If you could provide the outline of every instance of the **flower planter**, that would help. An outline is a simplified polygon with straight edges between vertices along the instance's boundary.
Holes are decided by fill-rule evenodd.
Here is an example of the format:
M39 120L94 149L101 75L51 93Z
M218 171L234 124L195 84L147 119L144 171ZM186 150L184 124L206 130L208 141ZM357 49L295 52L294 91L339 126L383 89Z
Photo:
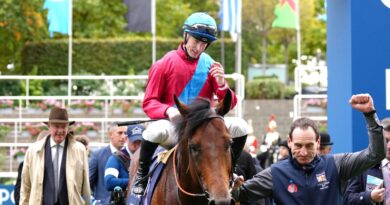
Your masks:
M142 108L136 107L133 109L133 114L143 114L144 112Z
M27 111L28 114L42 114L43 113L41 109L35 108L28 108Z
M98 136L98 135L97 131L91 130L90 130L86 132L86 135L91 138L94 138Z
M30 132L26 131L22 131L21 133L21 137L26 138L30 138L31 136Z
M113 110L113 114L120 115L123 113L122 109L120 108L114 108Z
M0 111L1 114L13 114L13 109L11 108L1 108Z
M70 109L70 114L81 115L79 114L84 114L84 110L80 108L74 108Z

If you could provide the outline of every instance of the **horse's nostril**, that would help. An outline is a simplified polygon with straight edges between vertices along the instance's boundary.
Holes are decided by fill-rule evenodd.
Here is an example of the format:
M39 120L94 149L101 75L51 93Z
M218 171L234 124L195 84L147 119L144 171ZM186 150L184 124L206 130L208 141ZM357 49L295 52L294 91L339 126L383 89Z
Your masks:
M231 205L235 205L235 201L232 197L230 204Z
M210 200L212 201L209 201L208 205L215 205L215 201L214 200Z

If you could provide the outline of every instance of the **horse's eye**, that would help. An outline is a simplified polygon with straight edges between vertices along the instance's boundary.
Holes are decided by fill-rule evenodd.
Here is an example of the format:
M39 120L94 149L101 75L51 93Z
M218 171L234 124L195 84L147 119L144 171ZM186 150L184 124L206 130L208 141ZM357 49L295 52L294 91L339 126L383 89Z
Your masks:
M231 148L232 142L228 142L230 143L225 143L225 150L227 150Z
M200 150L200 146L195 144L190 144L189 147L190 151L194 154L199 154Z

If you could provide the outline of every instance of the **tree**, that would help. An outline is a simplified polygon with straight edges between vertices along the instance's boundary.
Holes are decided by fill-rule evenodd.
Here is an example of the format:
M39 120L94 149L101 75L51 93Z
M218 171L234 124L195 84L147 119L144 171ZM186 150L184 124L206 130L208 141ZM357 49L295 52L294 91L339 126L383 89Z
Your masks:
M73 0L73 38L98 38L117 37L126 34L125 28L126 24L125 14L127 10L126 6L122 2L122 0L110 0L108 1L104 0Z
M43 0L0 0L0 70L2 74L11 72L6 69L7 64L11 63L15 63L17 67L20 60L20 56L19 54L25 42L43 39L47 32L45 29L46 24L43 18L42 11Z
M185 20L191 13L190 5L187 1L183 0L156 0L156 35L163 37L174 38L182 36L183 31L182 27Z
M249 39L249 46L253 45L256 40L257 36L261 36L261 43L262 47L261 52L262 54L261 61L263 65L263 68L265 68L267 61L267 35L269 31L272 27L272 22L274 18L274 10L275 6L278 2L278 0L260 0L250 1L246 0L248 1L243 1L243 17L242 16L243 22L244 32L251 32L244 36ZM255 35L250 37L250 34Z

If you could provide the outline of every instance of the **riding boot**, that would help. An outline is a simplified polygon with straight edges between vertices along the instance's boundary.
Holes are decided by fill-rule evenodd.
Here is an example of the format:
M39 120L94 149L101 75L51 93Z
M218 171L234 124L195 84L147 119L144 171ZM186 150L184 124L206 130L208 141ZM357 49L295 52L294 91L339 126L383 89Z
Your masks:
M233 138L233 142L231 146L232 162L233 171L235 171L236 165L236 163L241 153L246 142L247 136L248 135L244 135L244 136Z
M151 163L152 159L152 157L156 149L159 144L144 140L141 145L140 155L139 160L139 165L136 176L135 175L134 183L132 191L134 194L138 194L141 195L144 193L147 183L147 177L146 177L149 171L149 167Z

